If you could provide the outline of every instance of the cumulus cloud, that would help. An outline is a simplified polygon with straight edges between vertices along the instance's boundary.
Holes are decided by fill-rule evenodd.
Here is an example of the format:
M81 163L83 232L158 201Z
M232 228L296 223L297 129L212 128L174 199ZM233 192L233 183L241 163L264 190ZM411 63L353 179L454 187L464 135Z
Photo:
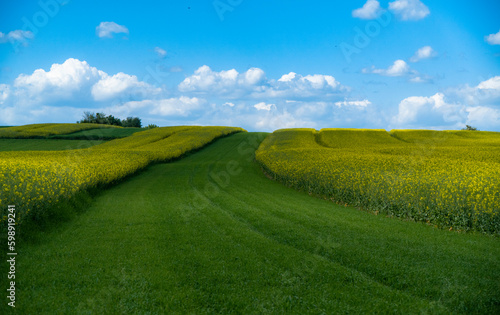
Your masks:
M389 3L389 10L394 14L401 20L419 20L424 18L431 13L428 7L419 0L398 0Z
M6 84L0 84L0 105L4 103L7 99L9 97L10 91L10 86Z
M187 116L191 114L195 111L202 109L202 106L207 102L203 99L201 99L194 97L193 98L182 96L181 97L164 99L154 100L131 101L124 104L123 107L128 108L129 111L132 112L138 109L142 109L146 110L150 114L154 115L167 116L179 116L183 117Z
M430 97L414 96L403 99L399 105L399 110L398 114L395 118L395 123L399 126L403 126L407 127L416 125L426 127L457 126L462 122L466 120L467 114L466 116L465 106L458 104L451 104L446 102L444 94L440 93L437 93Z
M491 34L485 37L486 42L487 42L491 45L500 45L500 29L497 33Z
M99 101L107 100L118 97L126 92L130 95L142 95L157 94L161 92L161 89L152 86L144 82L139 81L136 76L126 74L122 72L111 76L104 74L100 80L92 86L91 91L94 100Z
M416 75L409 79L409 82L414 83L431 83L433 82L433 78L429 76L425 75L421 76L420 75Z
M353 106L366 107L369 105L371 105L371 102L365 99L366 100L358 101L351 101L335 102L335 104L337 107L348 106Z
M103 77L105 73L89 65L86 61L82 61L73 58L69 58L62 64L53 64L48 72L39 68L29 75L22 74L17 77L13 83L18 95L29 97L34 102L40 102L53 100L57 99L62 100L72 99L79 91L85 88L89 89L91 85L97 82Z
M313 128L317 125L314 122L302 119L285 110L281 112L268 112L263 116L259 116L255 117L255 121L252 127L258 130L273 131L278 129L289 128Z
M39 69L30 74L20 74L12 85L0 85L0 122L4 124L34 123L38 121L55 122L75 121L81 118L81 113L86 110L103 112L122 118L129 116L140 116L144 123L169 124L221 124L238 125L250 130L262 130L271 131L278 128L291 127L362 127L373 126L374 108L369 100L349 97L350 90L330 75L322 74L303 75L292 72L279 76L275 79L269 79L261 68L252 68L240 73L234 69L219 71L214 71L207 66L202 66L180 83L177 91L168 92L139 80L136 76L124 73L109 74L77 59L70 58L61 64L55 64L49 69Z
M258 68L251 68L245 72L244 75L244 79L242 83L243 84L252 85L256 85L263 81L265 77L265 75L264 71Z
M161 93L161 89L157 88L144 82L139 81L136 76L120 73L111 76L103 71L89 65L86 61L82 61L72 58L68 58L63 64L53 64L48 72L39 68L29 75L23 74L19 75L14 81L12 92L16 95L17 102L29 105L45 103L72 102L106 101L123 97L132 98Z
M495 90L500 91L500 76L496 76L494 77L489 79L482 82L478 84L477 88L483 90Z
M290 72L289 74L285 74L279 79L277 80L280 82L289 82L293 80L294 80L297 75L295 72Z
M277 82L286 82L286 84L291 84L295 88L311 88L316 90L326 88L324 87L329 87L335 90L340 84L333 76L327 75L322 75L318 74L302 76L297 74L291 71L290 73L281 77Z
M122 33L129 34L129 32L128 28L122 25L120 25L114 22L101 22L96 28L96 34L101 38L112 38L114 33L119 34L117 33Z
M468 115L466 123L467 125L478 126L484 130L498 130L500 123L500 109L482 106L478 106L474 107L470 107L466 109Z
M453 97L456 101L460 102L464 102L467 106L495 106L500 108L500 76L496 76L489 79L482 81L477 86L473 86L465 85L457 87L451 88L446 91L448 96Z
M408 64L403 60L399 59L394 62L393 65L390 66L386 69L378 69L373 66L371 68L366 68L362 69L362 73L370 73L377 74L385 76L391 76L393 77L406 75L406 74L410 73L410 68Z
M181 92L200 92L223 93L227 93L237 87L241 82L245 80L246 73L241 75L234 69L218 72L214 71L208 66L204 65L197 69L194 74L186 78L180 83L178 87Z
M19 30L15 30L5 34L1 32L0 33L0 43L4 43L11 42L11 43L15 42L19 42L23 43L30 39L34 38L33 32L29 31Z
M417 50L415 54L410 58L410 62L412 62L414 63L424 59L428 59L437 56L437 52L434 51L431 46L424 46Z
M261 110L270 111L274 106L275 108L275 104L266 104L265 102L261 102L259 103L254 105L254 109L255 107L257 110Z
M303 76L294 72L282 75L276 82L272 81L268 82L268 87L264 88L261 93L255 93L252 95L257 96L279 98L296 98L300 99L313 97L320 98L330 98L334 95L339 95L347 91L348 88L340 84L333 76L320 74L309 75Z
M109 74L90 65L86 61L70 58L60 64L54 64L48 69L38 69L30 74L20 74L11 85L0 85L0 122L11 124L30 123L38 121L36 117L26 117L22 115L37 115L38 119L50 122L65 121L73 121L79 119L83 110L101 111L121 118L134 115L144 118L144 122L171 124L193 123L206 124L225 121L259 131L258 126L284 126L289 124L279 122L286 117L312 126L314 120L328 120L336 107L333 102L347 99L349 89L341 84L332 75L318 74L302 75L292 72L283 75L275 79L268 79L262 69L252 68L240 73L234 69L219 71L215 71L206 66L202 66L180 83L177 91L167 91L139 80L136 76L124 73ZM349 100L341 107L362 107L367 104L360 101ZM344 117L338 110L335 117ZM307 116L311 120L302 120Z
M167 51L159 47L155 47L155 49L154 49L159 58L165 58L167 54Z
M13 126L16 125L30 124L43 122L48 123L73 122L81 118L82 112L85 109L73 107L58 107L41 105L34 107L27 107L14 105L12 106L0 107L0 124Z
M303 76L292 72L284 75L276 81L267 79L264 70L257 68L252 68L243 73L240 73L234 69L217 72L205 65L196 70L193 75L186 78L178 86L180 92L190 92L208 94L215 94L231 98L242 97L257 99L262 98L308 97L315 96L319 96L328 97L332 93L347 90L333 76L316 74Z
M380 5L379 1L375 0L368 0L361 8L353 10L352 12L352 16L357 18L369 20L378 18L383 12L383 10L380 6Z
M10 107L0 107L0 121L2 125L12 126L20 123L27 124L21 117L16 114L16 108L12 106Z
M394 117L392 121L395 126L399 128L426 127L431 127L443 129L452 129L463 128L466 124L475 126L482 130L500 131L500 75L481 82L476 86L471 87L467 85L448 89L442 93L438 93L430 97L420 96L413 96L406 98L400 102L398 114Z

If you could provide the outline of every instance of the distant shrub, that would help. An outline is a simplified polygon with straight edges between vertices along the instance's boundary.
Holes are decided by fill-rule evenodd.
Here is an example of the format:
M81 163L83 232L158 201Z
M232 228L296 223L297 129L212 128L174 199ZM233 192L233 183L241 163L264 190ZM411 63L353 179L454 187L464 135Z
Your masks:
M121 121L123 127L135 127L140 128L142 124L141 123L141 119L137 117L128 117L125 119Z
M478 129L469 125L466 125L466 128L461 129L463 130L472 131L477 131Z
M155 124L150 124L145 128L148 129L158 128L159 126Z

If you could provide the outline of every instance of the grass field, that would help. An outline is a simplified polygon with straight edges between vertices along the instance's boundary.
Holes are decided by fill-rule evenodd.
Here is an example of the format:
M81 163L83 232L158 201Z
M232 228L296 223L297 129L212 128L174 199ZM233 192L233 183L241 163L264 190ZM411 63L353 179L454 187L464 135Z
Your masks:
M398 130L389 133L384 130L326 129L318 132L312 129L291 129L276 131L263 142L257 153L257 159L269 175L287 185L345 204L366 208L374 212L432 224L446 229L473 230L499 235L500 231L500 133L489 132Z
M87 148L103 143L105 141L99 140L90 140L86 141L78 140L69 140L47 139L0 139L0 151L43 151L66 150L82 149Z
M202 150L176 162L155 165L134 177L99 194L85 212L37 237L33 242L19 244L17 259L17 302L14 314L51 314L55 312L71 314L144 313L296 313L405 313L475 313L492 314L500 312L500 244L497 238L487 235L449 232L413 222L397 220L342 206L295 191L265 177L252 156L264 134L240 133L219 140ZM0 313L6 313L6 302L0 304Z
M41 138L47 138L54 135L62 135L76 132L84 130L96 129L119 128L123 128L115 126L99 124L89 124L85 123L79 124L61 123L63 124L53 123L47 123L45 124L35 124L2 128L0 131L0 138L3 139L11 138L18 139Z
M22 151L0 152L0 205L2 213L0 217L0 222L4 229L7 218L8 205L18 205L17 209L16 223L21 225L28 224L38 225L52 216L52 212L59 211L57 205L62 202L72 202L73 197L90 189L98 189L114 183L134 173L152 163L161 162L177 158L188 152L198 149L218 138L236 132L241 132L242 128L224 127L194 127L171 127L157 128L140 132L128 137L111 141L85 149L62 151Z
M138 128L100 128L96 129L84 130L66 134L50 136L51 139L62 139L85 140L108 140L127 137L137 132L144 131L144 129Z

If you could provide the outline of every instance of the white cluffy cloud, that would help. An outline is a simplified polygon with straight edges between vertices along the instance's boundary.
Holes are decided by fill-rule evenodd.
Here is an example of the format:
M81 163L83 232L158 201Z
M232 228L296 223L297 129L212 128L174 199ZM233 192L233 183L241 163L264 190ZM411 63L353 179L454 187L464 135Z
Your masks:
M292 72L284 75L276 81L267 79L264 70L257 68L252 68L243 73L240 73L234 69L217 72L205 65L196 70L193 75L186 78L178 86L180 92L188 92L217 95L232 98L251 98L255 99L264 98L309 97L317 96L326 97L332 94L346 89L333 76L316 74L303 76Z
M378 18L383 12L384 11L380 6L380 5L379 1L375 0L368 0L361 8L353 10L352 12L352 16L357 18L369 20Z
M290 73L282 75L278 81L270 81L269 86L263 95L270 97L289 98L295 98L299 99L306 98L311 98L328 99L333 96L343 93L349 89L342 85L332 75L316 74L303 76L294 72L290 72Z
M389 3L389 10L396 15L399 19L404 20L419 20L424 18L431 13L428 7L419 0L398 0Z
M104 101L124 97L132 97L140 95L158 94L161 90L143 82L139 81L136 76L126 74L121 72L111 76L102 71L90 66L86 61L82 61L72 58L68 58L63 64L53 64L48 72L39 68L29 75L21 74L15 80L13 86L18 99L31 104L42 103L47 103L73 100L90 101Z
M294 86L297 87L301 85L307 85L313 89L322 89L326 87L329 87L333 89L337 88L340 84L333 76L327 75L321 75L319 74L303 76L297 74L293 72L291 72L282 76L278 81L279 82L293 83Z
M475 107L470 107L466 108L467 113L468 111L467 124L470 125L475 126L481 129L492 130L498 130L498 126L500 125L500 110L495 108L488 107L482 106L477 106Z
M206 102L205 100L194 97L192 98L183 96L173 98L152 100L153 99L148 99L140 101L133 101L127 102L122 105L116 106L110 109L115 113L119 113L123 116L127 116L131 113L141 111L145 112L150 115L154 115L174 117L185 117L192 114L197 111L201 110Z
M371 105L371 102L365 99L366 100L358 101L351 101L335 102L335 104L337 107L348 106L353 106L366 107L369 105Z
M121 72L114 74L109 74L90 65L85 61L70 58L61 63L55 63L48 69L39 69L27 74L20 74L12 84L0 84L0 124L10 125L40 122L64 122L79 120L83 111L99 111L119 117L136 116L143 118L143 123L169 124L219 124L243 126L252 130L261 130L272 131L275 127L296 126L327 126L333 123L339 126L351 116L356 116L356 126L366 125L367 119L359 118L371 109L369 101L356 101L349 98L349 89L341 84L332 75L320 74L301 75L291 72L270 80L262 69L252 68L240 73L234 69L219 71L215 71L203 65L179 83L177 91L167 91L144 82L133 75ZM334 102L347 100L335 106ZM323 120L325 124L316 124Z
M482 130L494 130L499 131L500 121L500 75L481 82L476 87L464 86L450 89L443 93L437 93L431 97L419 96L413 96L405 98L400 102L398 114L393 117L393 123L396 128L430 127L442 129L450 129L463 128L466 124L475 126Z
M96 28L96 32L99 38L112 38L114 33L122 33L129 34L129 32L128 28L122 25L120 25L114 22L101 22Z
M209 92L213 93L226 94L237 89L251 89L259 84L265 77L264 71L258 68L252 68L241 74L234 69L218 72L214 71L208 66L204 65L197 69L194 74L188 77L181 82L178 87L181 92Z
M9 85L5 84L0 84L0 105L1 105L6 101L9 96L10 92L10 89Z
M433 50L431 46L424 46L417 50L415 54L410 58L410 62L412 62L414 63L424 59L428 59L437 56L437 52Z
M275 108L275 104L266 104L265 102L261 102L259 103L254 105L254 109L255 108L258 110L263 110L270 111L274 106Z
M410 68L408 64L403 60L399 59L400 60L397 60L390 66L386 69L378 69L373 66L372 65L371 69L367 68L362 69L362 73L370 73L377 74L385 76L389 76L393 77L402 76L407 74L410 73Z
M21 74L14 80L14 87L20 94L24 94L36 100L43 101L48 101L56 99L69 99L76 95L77 92L84 88L88 89L97 82L106 74L91 66L85 61L81 61L77 59L70 58L61 64L53 64L48 72L39 68L30 75Z
M491 45L500 45L500 29L497 33L491 34L487 36L485 36L485 40Z
M489 79L478 84L477 88L483 90L495 90L500 91L500 76L496 76L494 77Z
M92 86L91 91L94 100L101 101L112 99L118 97L126 92L137 95L139 94L146 95L150 93L159 93L161 89L153 87L147 83L139 81L135 75L129 75L121 72L111 76L104 74L100 80Z
M442 126L451 123L458 123L465 120L466 114L464 106L445 103L445 97L443 93L438 93L430 97L413 96L406 98L399 103L399 112L396 118L397 125L405 126L417 124L431 126Z
M427 75L419 76L421 75L415 75L409 79L410 82L415 83L428 83L433 82L433 78Z
M30 31L17 30L13 31L8 32L10 33L5 34L1 32L0 33L0 43L13 42L21 42L21 43L25 42L29 39L32 39L34 36L32 32Z

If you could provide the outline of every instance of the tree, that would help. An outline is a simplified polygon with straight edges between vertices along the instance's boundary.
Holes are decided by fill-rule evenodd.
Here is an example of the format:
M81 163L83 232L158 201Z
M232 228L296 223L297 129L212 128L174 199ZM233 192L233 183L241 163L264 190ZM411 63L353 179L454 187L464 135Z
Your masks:
M113 125L127 127L136 127L141 128L141 119L137 117L127 117L126 119L122 120L111 115L106 116L106 114L102 113L93 113L86 111L83 115L83 119L82 119L76 123L91 123L100 124Z
M115 116L109 115L106 118L106 123L110 125L121 126L122 126L122 121L120 119L113 117Z
M125 127L135 127L139 128L142 126L141 121L141 119L137 117L127 117L126 119L122 120L122 126Z
M83 115L83 119L78 122L79 123L95 123L96 121L95 114L88 111L85 111Z
M469 125L466 125L466 128L461 129L463 130L472 131L477 131L477 128L473 127Z
M96 113L95 118L96 116L96 123L99 124L107 124L107 122L106 115L103 113Z

